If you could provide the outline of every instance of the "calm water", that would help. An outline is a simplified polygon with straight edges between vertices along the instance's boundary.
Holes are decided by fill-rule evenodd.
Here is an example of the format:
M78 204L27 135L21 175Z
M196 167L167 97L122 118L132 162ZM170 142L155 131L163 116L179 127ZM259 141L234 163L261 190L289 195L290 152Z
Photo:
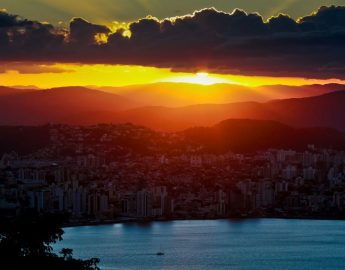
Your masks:
M219 269L302 269L345 269L345 221L292 220L274 219L252 219L254 220L231 221L222 220L212 221L184 221L156 222L145 224L124 224L74 227L65 229L64 241L55 246L56 250L65 247L74 248L74 256L82 258L99 257L101 260L100 269L140 269L144 270L165 269L173 270L196 269L200 270ZM165 253L164 257L154 255L160 248L160 244Z

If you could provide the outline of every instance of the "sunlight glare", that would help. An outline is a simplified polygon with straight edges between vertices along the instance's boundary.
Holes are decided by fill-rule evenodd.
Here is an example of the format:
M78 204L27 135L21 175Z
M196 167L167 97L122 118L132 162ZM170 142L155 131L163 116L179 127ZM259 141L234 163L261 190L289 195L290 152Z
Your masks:
M344 81L334 79L326 80L321 80L300 78L278 77L250 76L246 76L226 74L217 74L200 71L196 73L178 72L171 71L169 68L160 68L139 66L123 65L106 65L100 64L82 65L74 63L64 63L48 65L39 65L22 63L21 67L24 73L15 66L8 66L5 72L0 73L0 83L5 86L26 85L34 85L42 88L46 88L77 85L82 86L88 86L92 85L99 86L109 86L118 87L130 85L161 83L169 82L176 83L186 83L207 86L217 84L233 84L251 87L279 84L290 85L322 84L329 83L345 83ZM30 74L30 70L35 71Z
M211 75L206 72L199 72L193 75L189 75L172 77L165 81L172 82L187 83L204 85L208 85L226 83L236 83L230 80L219 77L218 77L214 75Z

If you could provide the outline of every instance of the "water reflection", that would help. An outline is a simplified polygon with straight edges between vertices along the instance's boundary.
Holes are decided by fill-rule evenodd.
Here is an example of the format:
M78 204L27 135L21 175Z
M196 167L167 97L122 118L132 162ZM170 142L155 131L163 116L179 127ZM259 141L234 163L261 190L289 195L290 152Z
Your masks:
M136 269L151 270L166 269L173 270L196 269L200 270L217 269L314 269L345 269L345 222L333 221L300 220L262 219L236 219L238 220L184 221L131 223L96 226L85 226L65 229L64 241L54 247L60 250L62 246L74 249L74 254L82 258L97 257L101 258L101 269ZM155 255L160 248L164 249L165 255L160 256Z

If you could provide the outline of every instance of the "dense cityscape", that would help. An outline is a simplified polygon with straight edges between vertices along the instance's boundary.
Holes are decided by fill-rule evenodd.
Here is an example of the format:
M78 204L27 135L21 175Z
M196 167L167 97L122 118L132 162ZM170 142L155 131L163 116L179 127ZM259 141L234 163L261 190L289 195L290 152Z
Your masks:
M3 153L0 162L0 204L1 212L7 215L13 215L23 206L34 209L42 213L70 213L70 224L94 223L133 220L188 219L204 219L238 217L296 217L301 216L342 218L345 205L345 152L332 149L321 149L314 145L306 145L302 152L289 149L271 149L247 153L234 153L230 151L222 153L211 153L196 145L189 145L182 133L169 133L157 132L129 124L123 125L72 126L62 125L50 125L45 128L49 131L49 141L46 146L28 154L20 154L13 152Z

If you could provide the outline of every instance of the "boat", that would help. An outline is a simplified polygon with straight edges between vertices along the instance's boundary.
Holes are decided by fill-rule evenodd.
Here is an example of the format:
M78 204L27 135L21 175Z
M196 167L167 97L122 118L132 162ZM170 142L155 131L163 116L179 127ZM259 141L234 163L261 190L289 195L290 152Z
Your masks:
M160 245L160 250L155 254L158 256L162 256L166 254L162 251L162 250L161 246Z

